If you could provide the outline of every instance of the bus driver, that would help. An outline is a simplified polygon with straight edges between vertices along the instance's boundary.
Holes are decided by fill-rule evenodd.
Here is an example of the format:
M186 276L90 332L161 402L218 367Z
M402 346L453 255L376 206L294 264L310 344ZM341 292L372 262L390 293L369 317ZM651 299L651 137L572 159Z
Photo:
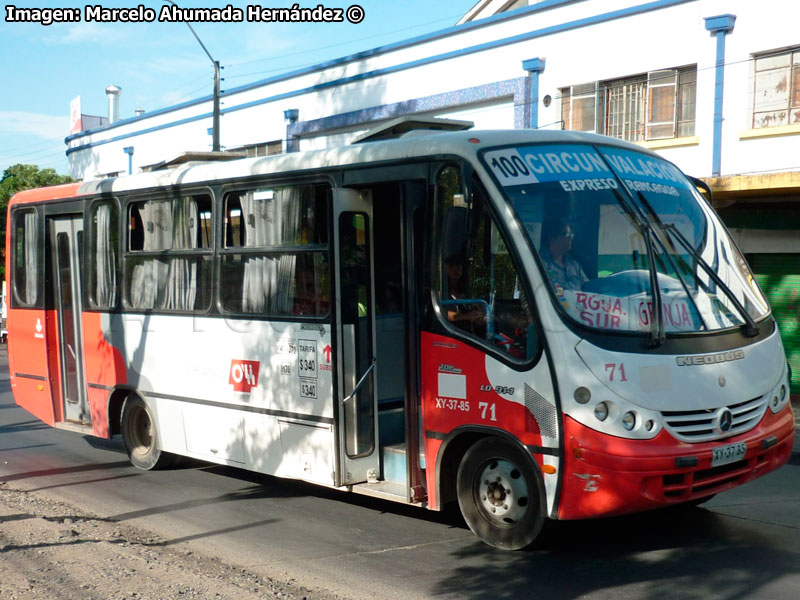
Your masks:
M563 219L543 228L542 243L540 249L540 254L544 267L553 286L557 289L580 290L582 285L588 279L579 262L573 257L571 253L574 234L569 223Z

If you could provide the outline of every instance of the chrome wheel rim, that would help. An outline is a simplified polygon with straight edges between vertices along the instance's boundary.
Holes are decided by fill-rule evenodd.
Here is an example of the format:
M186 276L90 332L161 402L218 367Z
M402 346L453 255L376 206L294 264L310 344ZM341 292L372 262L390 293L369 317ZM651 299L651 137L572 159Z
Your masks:
M528 484L520 468L510 461L503 459L493 459L484 464L476 480L477 505L481 508L485 518L494 525L506 527L515 525L523 519L528 511L530 506Z

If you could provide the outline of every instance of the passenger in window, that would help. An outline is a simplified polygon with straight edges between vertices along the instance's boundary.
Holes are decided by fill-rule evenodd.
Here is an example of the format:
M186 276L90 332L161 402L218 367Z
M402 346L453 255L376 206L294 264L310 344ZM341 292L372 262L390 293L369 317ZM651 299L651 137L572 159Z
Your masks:
M447 257L445 261L448 285L447 289L448 297L446 302L447 318L457 326L470 332L478 334L478 330L485 328L486 318L485 311L475 304L460 301L467 298L467 285L464 261L458 257Z
M549 224L545 222L543 229L540 255L546 272L557 294L562 290L580 290L582 286L588 279L580 264L572 255L572 246L574 234L570 225L564 220L557 220Z

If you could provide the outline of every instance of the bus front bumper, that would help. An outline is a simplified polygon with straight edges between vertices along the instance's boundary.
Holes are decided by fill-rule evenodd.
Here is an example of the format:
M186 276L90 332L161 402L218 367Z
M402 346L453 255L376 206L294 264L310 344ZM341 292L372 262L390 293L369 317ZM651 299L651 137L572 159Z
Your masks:
M625 514L703 499L755 479L783 465L791 456L794 439L794 417L788 405L776 415L767 410L760 423L749 431L720 441L701 443L680 442L664 429L652 440L628 440L600 433L581 424L568 416L564 417L565 446L561 496L558 512L558 519L578 519ZM743 458L734 462L711 467L713 449L743 442L747 445Z

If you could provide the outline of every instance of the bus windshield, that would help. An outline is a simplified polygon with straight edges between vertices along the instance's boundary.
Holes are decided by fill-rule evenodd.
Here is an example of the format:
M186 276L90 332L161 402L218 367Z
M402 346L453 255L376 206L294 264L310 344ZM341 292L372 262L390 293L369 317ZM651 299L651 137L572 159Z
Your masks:
M754 328L754 322L767 315L769 308L746 263L723 226L687 178L673 164L645 153L623 148L584 144L548 144L489 149L481 158L495 176L531 240L552 293L568 317L585 326L606 331L649 332L654 335L720 330L742 326Z

